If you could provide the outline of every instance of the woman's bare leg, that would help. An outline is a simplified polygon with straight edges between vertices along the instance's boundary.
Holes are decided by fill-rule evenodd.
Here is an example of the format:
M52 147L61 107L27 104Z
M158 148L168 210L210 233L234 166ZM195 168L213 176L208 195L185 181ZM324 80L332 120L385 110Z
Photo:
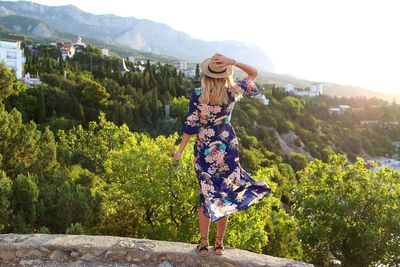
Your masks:
M208 237L210 221L210 220L211 219L204 215L203 210L203 208L200 208L199 211L199 226L201 237L201 244L205 246L208 245ZM204 256L207 252L203 250L201 252Z
M215 242L214 247L216 247L219 245L221 245L222 247L223 239L225 232L227 226L228 216L226 216L221 219L217 221L217 234ZM216 249L216 253L219 254L222 252L219 248L217 251Z

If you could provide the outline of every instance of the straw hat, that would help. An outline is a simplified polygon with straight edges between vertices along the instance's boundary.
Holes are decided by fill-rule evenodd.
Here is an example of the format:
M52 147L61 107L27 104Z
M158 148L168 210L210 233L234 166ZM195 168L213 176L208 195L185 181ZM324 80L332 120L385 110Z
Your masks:
M203 74L213 78L225 78L233 74L233 67L232 65L226 66L219 66L214 62L211 61L211 58L208 58L203 61L201 65L201 69Z

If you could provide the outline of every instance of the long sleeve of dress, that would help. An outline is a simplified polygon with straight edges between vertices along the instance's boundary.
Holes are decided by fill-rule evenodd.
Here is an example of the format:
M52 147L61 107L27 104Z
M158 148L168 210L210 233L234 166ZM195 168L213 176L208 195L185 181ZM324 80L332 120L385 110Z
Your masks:
M243 95L244 96L246 95L251 96L255 96L259 94L258 89L255 84L253 80L248 77L244 78L244 79L237 83L240 87L242 89Z
M199 125L200 127L199 120L199 112L197 108L198 102L198 97L196 93L196 92L200 90L194 89L191 96L188 109L187 117L185 122L181 130L181 133L186 133L191 135L196 134L199 132Z

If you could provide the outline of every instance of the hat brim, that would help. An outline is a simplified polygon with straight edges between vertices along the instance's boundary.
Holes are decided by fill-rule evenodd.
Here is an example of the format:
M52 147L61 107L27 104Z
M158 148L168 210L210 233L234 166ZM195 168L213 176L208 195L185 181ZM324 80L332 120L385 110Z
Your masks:
M225 78L231 76L233 73L233 66L231 65L227 66L225 71L222 73L212 73L208 68L209 65L211 61L211 58L208 58L204 60L201 65L201 70L203 74L213 78Z

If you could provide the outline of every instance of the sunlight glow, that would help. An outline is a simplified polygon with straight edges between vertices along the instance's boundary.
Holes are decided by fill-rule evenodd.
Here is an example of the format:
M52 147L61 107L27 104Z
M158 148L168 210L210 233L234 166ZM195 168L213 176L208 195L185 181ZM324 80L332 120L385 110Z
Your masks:
M121 16L129 16L164 23L177 30L187 33L193 37L209 41L234 39L259 46L271 59L278 73L292 74L297 77L323 82L332 82L349 85L361 86L367 89L400 95L400 87L398 81L400 56L400 36L397 31L400 20L398 13L399 1L341 0L332 1L324 0L282 0L278 1L266 0L262 1L254 0L190 1L176 0L164 1L160 0L136 1L115 0L111 2L103 0L92 1L70 0L34 0L34 2L50 5L61 5L72 4L85 11L97 14L111 13Z

